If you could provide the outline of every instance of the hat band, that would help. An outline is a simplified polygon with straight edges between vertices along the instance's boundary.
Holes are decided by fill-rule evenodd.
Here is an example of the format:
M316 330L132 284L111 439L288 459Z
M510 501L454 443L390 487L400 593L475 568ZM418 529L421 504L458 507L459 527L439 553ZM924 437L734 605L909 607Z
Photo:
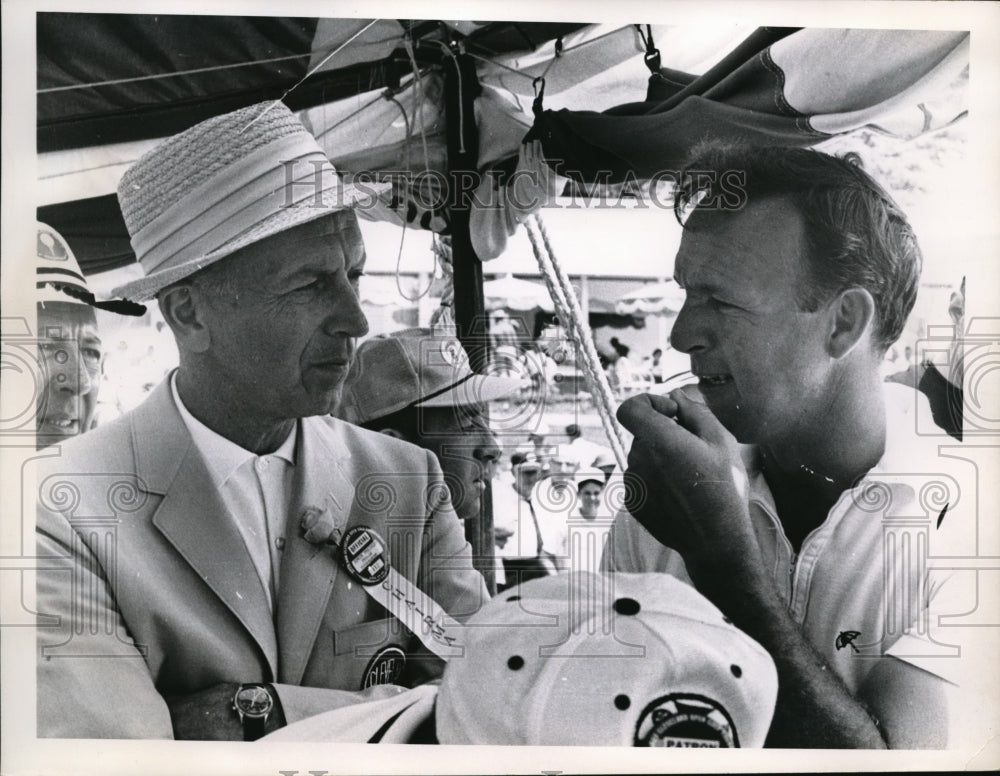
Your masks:
M41 266L37 268L37 275L64 275L85 284L86 280L82 275L72 270L60 267L45 267ZM50 282L56 282L61 278L47 278L46 280Z
M477 373L471 372L459 380L444 387L421 397L418 401L414 402L413 406L420 406L421 404L456 388L467 382L477 375L475 374Z
M298 133L267 144L228 166L222 171L191 191L133 236L132 245L145 273L195 260L210 253L259 224L268 217L295 205L318 197L326 190L339 188L340 180L326 157L307 133ZM296 178L287 174L288 164L299 174ZM297 189L305 189L296 197L291 196Z
M69 280L57 279L49 279L36 281L36 289L43 290L48 286L58 293L67 295L65 301L79 301L75 296L64 289L75 289L80 294L90 294L88 288L83 284ZM51 298L42 298L38 301L62 301L54 296Z

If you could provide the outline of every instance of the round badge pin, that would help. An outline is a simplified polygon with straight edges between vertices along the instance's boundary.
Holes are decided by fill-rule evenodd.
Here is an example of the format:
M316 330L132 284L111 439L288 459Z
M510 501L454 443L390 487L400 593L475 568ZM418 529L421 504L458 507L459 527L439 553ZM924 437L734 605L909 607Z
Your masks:
M386 543L378 533L372 529L364 526L357 526L348 530L344 535L340 546L342 559L346 570L350 576L364 586L371 586L381 583L388 575L390 569Z

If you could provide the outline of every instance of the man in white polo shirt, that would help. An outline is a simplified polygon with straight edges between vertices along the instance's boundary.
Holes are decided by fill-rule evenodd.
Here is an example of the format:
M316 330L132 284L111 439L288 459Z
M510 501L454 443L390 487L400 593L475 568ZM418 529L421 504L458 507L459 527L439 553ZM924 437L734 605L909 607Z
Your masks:
M687 296L670 335L675 348L688 354L699 386L626 401L619 410L619 420L636 435L629 457L629 511L618 516L605 552L604 567L616 571L668 571L691 582L741 628L768 650L779 669L779 698L767 745L834 748L939 747L946 744L949 683L961 661L928 633L953 586L927 557L947 554L948 536L959 516L941 522L955 493L943 500L940 516L926 513L924 486L945 478L934 445L916 437L913 418L900 418L884 397L878 366L887 347L899 337L915 299L921 259L913 232L899 208L867 174L850 162L803 149L708 147L695 157L679 185L677 216L688 215L673 272ZM738 208L704 183L738 171L744 197Z

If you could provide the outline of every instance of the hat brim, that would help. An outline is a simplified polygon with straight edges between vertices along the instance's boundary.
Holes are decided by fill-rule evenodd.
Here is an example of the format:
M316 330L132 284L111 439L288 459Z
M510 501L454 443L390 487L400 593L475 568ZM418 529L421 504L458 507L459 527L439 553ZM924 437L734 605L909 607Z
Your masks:
M354 208L373 205L377 199L378 195L391 190L391 183L370 183L361 188L349 183L342 183L338 186L331 186L322 190L321 194L336 194L336 205L316 207L313 199L297 203L271 215L248 230L205 255L131 281L113 289L112 295L138 302L150 300L162 289L222 259L243 248L292 228L312 221L332 213Z
M473 375L468 379L433 397L415 402L415 406L428 407L463 406L469 406L486 403L515 395L529 383L517 378L508 378L484 375Z

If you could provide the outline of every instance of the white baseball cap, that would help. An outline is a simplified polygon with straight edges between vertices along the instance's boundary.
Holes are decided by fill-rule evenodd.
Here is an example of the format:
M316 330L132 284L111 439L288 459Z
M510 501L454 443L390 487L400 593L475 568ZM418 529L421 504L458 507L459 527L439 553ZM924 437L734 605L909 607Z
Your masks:
M607 479L604 472L596 468L580 468L574 474L574 480L575 486L579 489L585 482L592 481L597 482L603 488Z
M36 220L36 256L35 260L36 278L36 302L42 305L55 302L77 304L125 315L138 316L145 314L145 307L129 301L119 300L97 301L67 240L55 228Z
M53 228L41 222L36 222L36 301L43 303L52 302L64 302L84 304L83 298L90 295L90 289L73 252L65 238Z
M666 574L607 574L572 572L530 581L499 595L466 623L466 654L449 660L436 703L436 734L441 744L573 745L695 747L760 747L764 743L777 697L777 673L770 655L758 644L727 621L721 612L691 586Z

